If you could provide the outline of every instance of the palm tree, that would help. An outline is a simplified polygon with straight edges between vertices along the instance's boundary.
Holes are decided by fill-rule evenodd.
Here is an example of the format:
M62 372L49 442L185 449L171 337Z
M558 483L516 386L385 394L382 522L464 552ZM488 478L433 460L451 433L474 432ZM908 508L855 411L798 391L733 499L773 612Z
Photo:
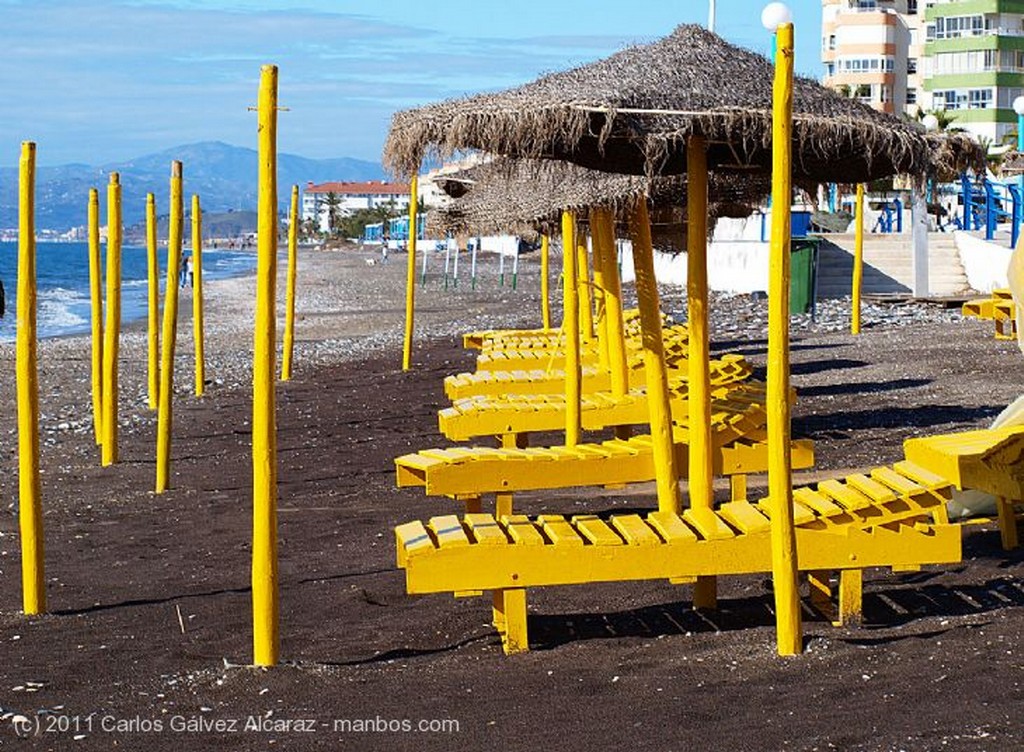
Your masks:
M332 236L336 234L339 224L340 216L341 198L336 192L328 192L325 199L325 203L328 213L328 231Z

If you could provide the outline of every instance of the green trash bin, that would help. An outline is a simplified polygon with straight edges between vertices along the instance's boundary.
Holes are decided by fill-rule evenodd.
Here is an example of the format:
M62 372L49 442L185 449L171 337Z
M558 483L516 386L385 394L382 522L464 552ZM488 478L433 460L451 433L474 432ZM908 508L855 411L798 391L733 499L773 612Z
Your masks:
M816 268L818 240L807 238L791 239L791 274L790 297L790 312L794 314L802 314L813 310L816 291Z

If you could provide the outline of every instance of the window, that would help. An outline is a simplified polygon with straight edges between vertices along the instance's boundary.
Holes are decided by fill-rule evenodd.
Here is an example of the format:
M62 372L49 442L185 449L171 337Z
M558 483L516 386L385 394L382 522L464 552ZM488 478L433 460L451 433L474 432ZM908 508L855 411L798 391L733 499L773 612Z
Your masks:
M917 74L917 58L908 58L907 65L907 74Z
M985 24L983 16L979 15L969 16L939 17L935 22L935 39L951 39L969 36L979 36L985 31Z
M917 90L913 88L908 88L906 94L906 105L915 105L917 102Z
M833 77L835 74L835 67L834 63L826 63L826 77Z
M925 26L926 32L926 40L930 41L936 39L936 28L935 24L929 24Z
M968 91L968 109L988 109L992 103L992 89L973 89Z
M916 15L918 10L918 5L917 0L908 0L907 5L907 15Z

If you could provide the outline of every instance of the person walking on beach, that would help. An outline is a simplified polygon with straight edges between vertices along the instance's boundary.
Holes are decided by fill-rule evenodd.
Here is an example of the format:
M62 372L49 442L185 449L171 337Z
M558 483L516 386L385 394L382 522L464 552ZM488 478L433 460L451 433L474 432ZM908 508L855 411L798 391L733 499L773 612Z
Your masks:
M185 255L183 259L179 279L180 286L183 290L187 285L191 285L192 281L192 272L191 265L192 261L190 255Z
M387 264L388 257L389 243L389 237L383 234L382 239L381 253L382 257L382 264Z

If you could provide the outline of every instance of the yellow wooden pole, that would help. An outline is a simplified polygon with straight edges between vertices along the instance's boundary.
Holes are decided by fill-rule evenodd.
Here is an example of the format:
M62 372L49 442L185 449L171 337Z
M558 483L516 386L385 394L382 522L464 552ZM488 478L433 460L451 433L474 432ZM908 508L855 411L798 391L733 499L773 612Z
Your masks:
M298 211L299 190L297 184L292 186L289 220L288 247L288 267L286 289L286 312L283 349L281 378L286 381L291 379L294 346L295 304L297 264L297 228L299 220Z
M277 158L276 149L278 71L276 66L266 64L261 70L258 106L258 253L255 332L254 340L252 449L253 453L253 534L252 557L253 659L254 665L269 666L278 663L279 644L278 625L277 503L277 483L275 375L277 216ZM413 289L414 276L409 285L409 290Z
M599 366L602 371L610 373L610 353L605 289L607 285L605 274L606 267L603 256L606 250L605 246L598 242L595 226L596 209L589 212L588 222L590 226L593 272L593 287L595 318L595 332L598 342Z
M798 565L795 538L791 478L789 393L790 389L789 330L791 204L792 197L791 152L794 43L793 25L787 23L778 27L773 102L772 213L770 251L768 357L767 363L768 453L768 486L772 510L771 525L773 578L777 629L777 648L780 655L798 654L802 648L802 630L799 597Z
M121 213L121 189L118 172L111 172L107 192L107 223L108 227L106 269L106 321L104 330L102 403L103 413L103 434L101 462L104 467L118 462L118 369L121 302L121 254L122 236Z
M642 197L635 202L631 224L636 289L641 321L641 332L657 493L659 512L677 515L681 509L678 485L679 475L675 454L673 429L663 345L660 306L653 260L653 251L646 199Z
M689 499L691 508L712 509L714 500L711 416L710 350L708 316L707 234L708 190L707 151L705 138L691 135L687 143L687 285L688 303L689 457L688 461Z
M594 335L594 324L590 285L589 268L586 239L586 235L580 233L577 225L575 234L576 250L576 268L577 284L579 289L578 296L578 303L580 311L579 323L581 335L581 342L585 344L592 342Z
M182 168L181 161L173 161L171 166L170 189L170 208L168 238L167 278L163 313L160 382L158 393L158 411L156 477L155 492L159 495L169 489L170 456L172 423L174 363L177 329L179 279L181 259L183 228Z
M616 396L624 396L628 391L628 364L625 342L621 286L616 255L614 216L610 209L595 209L591 215L591 226L595 252L595 259L599 259L603 267L604 303L607 332L609 365L612 394Z
M16 353L19 477L19 521L22 557L23 610L26 615L40 614L46 609L44 545L39 468L39 417L36 312L36 253L34 216L36 143L23 141L19 166L19 224Z
M545 330L551 329L549 286L549 270L550 244L548 235L542 235L541 242L541 303L542 325Z
M565 383L566 417L565 444L571 447L579 443L581 432L581 389L582 375L580 354L579 307L576 264L577 258L575 237L576 233L575 218L571 212L563 212L561 216L563 264L563 319L562 328L565 339Z
M202 267L202 212L199 195L193 194L192 199L192 280L193 302L193 319L195 392L195 396L203 396L205 379L204 333Z
M90 280L92 357L91 362L91 380L94 430L96 445L102 445L102 380L103 324L102 275L99 233L99 207L98 190L92 187L89 191L88 218L89 267Z
M159 271L157 249L157 220L154 193L148 193L146 208L147 262L148 280L148 409L156 410L159 405L158 397L159 389L159 298L158 281Z
M712 510L714 503L711 411L710 344L708 313L707 234L708 192L707 147L702 136L691 136L687 143L687 279L689 337L688 341L689 421L688 472L689 504L692 509ZM693 593L694 608L715 608L717 601L715 576L697 577Z
M861 299L863 272L863 252L864 234L863 230L864 192L864 184L858 184L856 188L855 219L855 245L852 286L851 334L858 335L861 329Z
M416 243L418 180L418 175L412 175L410 190L408 251L408 259L406 293L406 312L403 351L403 371L408 371L411 367L412 344L414 315L414 301L416 270Z

